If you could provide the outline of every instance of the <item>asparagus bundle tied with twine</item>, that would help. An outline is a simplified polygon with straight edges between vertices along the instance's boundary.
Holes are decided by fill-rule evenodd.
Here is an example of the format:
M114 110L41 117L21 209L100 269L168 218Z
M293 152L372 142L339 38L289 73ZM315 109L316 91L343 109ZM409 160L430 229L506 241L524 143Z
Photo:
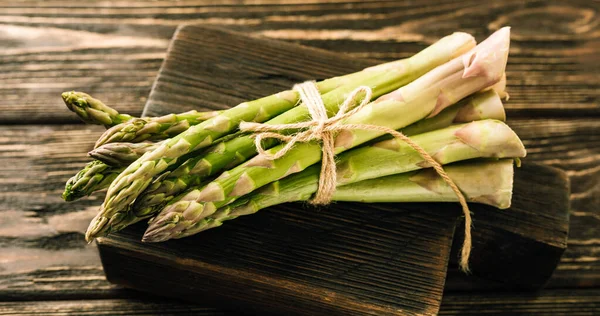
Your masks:
M244 136L214 146L205 153L189 159L182 164L178 168L153 182L138 198L130 209L117 213L111 217L104 230L98 234L118 231L136 222L154 215L173 199L177 200L179 194L190 188L194 188L201 184L203 180L219 171L233 167L256 155L256 148L253 141L250 137ZM478 93L450 107L434 117L420 121L401 130L407 135L413 135L446 127L454 123L468 122L476 120L491 119L505 120L504 109L499 96L495 91L491 90L482 93ZM263 146L273 142L263 142Z
M171 165L176 164L182 156L212 145L217 138L222 137L237 129L241 121L264 122L282 113L270 124L284 124L307 120L309 113L306 106L296 106L301 97L295 89L252 101L243 103L228 110L223 111L219 115L192 127L177 136L166 141L158 148L146 154L126 168L113 182L108 189L107 195L98 215L93 219L86 233L86 239L91 240L98 234L115 214L128 208L149 184ZM365 69L360 72L319 82L315 85L323 95L323 102L329 112L337 112L341 100L346 99L349 93L361 86L369 87L374 97L388 93L412 81L432 69L452 59L473 47L474 43L472 36L464 33L455 33L444 38L410 58Z
M86 94L77 92L64 93L63 98L68 107L87 123L104 125L107 129L89 155L95 159L67 183L64 196L69 201L108 187L105 200L86 232L87 241L117 231L143 219L153 217L142 241L153 242L189 236L220 225L224 222L280 203L304 201L320 206L335 201L372 203L380 202L460 202L465 219L465 235L460 264L467 271L470 251L471 216L467 202L485 203L500 208L509 207L512 194L513 159L524 158L526 151L518 137L506 124L501 98L507 98L505 70L510 40L510 28L502 28L478 45L469 34L455 33L440 40L412 57L365 69L358 72L317 82L310 81L296 85L293 89L252 101L244 102L230 109L216 112L189 112L158 117L137 118L117 111Z

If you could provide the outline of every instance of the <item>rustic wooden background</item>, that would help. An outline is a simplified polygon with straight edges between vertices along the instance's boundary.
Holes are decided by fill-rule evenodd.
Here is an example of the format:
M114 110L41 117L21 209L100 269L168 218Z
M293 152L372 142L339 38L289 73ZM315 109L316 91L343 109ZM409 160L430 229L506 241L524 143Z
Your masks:
M403 57L456 30L471 32L480 40L500 26L511 24L513 40L507 73L511 100L507 103L509 122L522 137L529 151L528 159L566 170L572 182L572 205L569 247L548 287L539 293L489 292L470 293L452 292L445 294L441 314L521 313L525 314L569 312L573 315L591 315L600 310L600 122L600 2L594 1L445 1L361 1L357 0L301 1L288 0L224 1L122 1L0 1L0 314L52 313L56 315L69 313L162 315L166 313L218 315L223 313L214 309L155 298L113 286L105 280L95 246L85 244L82 233L97 209L101 195L66 205L60 198L64 182L87 161L85 155L103 128L83 126L62 104L60 92L73 89L87 91L123 112L140 115L175 28L182 23L201 23L336 51L356 57L389 60Z

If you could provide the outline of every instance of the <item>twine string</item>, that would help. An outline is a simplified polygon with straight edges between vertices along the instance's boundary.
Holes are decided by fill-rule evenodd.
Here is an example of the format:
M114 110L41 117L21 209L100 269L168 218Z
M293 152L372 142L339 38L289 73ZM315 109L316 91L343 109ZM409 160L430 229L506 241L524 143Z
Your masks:
M337 177L335 159L335 133L344 130L361 130L376 131L388 134L406 143L418 153L438 174L450 187L456 195L462 208L465 220L464 238L459 265L463 271L469 272L468 263L472 246L471 233L472 220L470 212L465 196L439 163L421 147L414 142L408 137L400 132L383 126L362 124L342 124L343 120L353 115L362 109L371 101L372 91L369 87L361 86L350 93L334 116L328 117L326 108L316 85L315 81L308 81L294 86L294 90L298 92L302 103L307 107L312 119L311 121L288 124L276 124L272 125L260 123L248 122L240 122L240 130L254 132L255 144L258 154L269 160L279 159L291 150L296 143L317 140L322 142L322 152L321 169L317 191L314 198L310 202L316 205L322 205L329 204L336 189L336 183ZM280 140L285 144L278 152L272 153L265 150L262 145L262 139L272 138ZM348 109L358 100L361 94L365 94L360 103L351 110ZM288 130L300 130L288 136L279 132Z

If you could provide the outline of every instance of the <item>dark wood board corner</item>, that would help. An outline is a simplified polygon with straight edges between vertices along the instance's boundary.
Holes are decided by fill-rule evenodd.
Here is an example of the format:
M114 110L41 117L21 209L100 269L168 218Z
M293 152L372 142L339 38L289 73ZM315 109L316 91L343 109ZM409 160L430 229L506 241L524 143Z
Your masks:
M466 276L456 268L459 247L463 238L464 224L457 228L451 258L452 265L449 269L446 290L459 290L483 288L536 289L543 287L552 275L566 249L569 231L570 189L569 179L563 170L534 163L530 163L525 160L520 168L515 169L514 194L511 207L506 210L499 210L492 207L480 206L474 212L472 261L474 276ZM535 203L536 209L530 207Z
M338 203L317 211L297 204L275 207L228 223L219 228L185 239L158 244L141 244L139 240L145 225L141 224L98 241L104 268L111 282L162 295L179 297L195 302L208 302L231 308L292 313L371 314L436 314L444 290L482 288L457 274L446 275L451 254L452 239L456 247L462 240L459 234L454 234L461 213L453 204L360 204ZM178 29L145 108L145 115L158 115L195 109L223 109L246 100L285 90L298 81L331 77L374 65L373 61L352 59L339 54L293 44L242 35L223 30L187 25ZM561 171L525 162L516 172L515 193L512 209L501 211L474 204L475 224L473 232L474 247L471 265L475 277L501 281L510 286L539 287L547 280L565 248L568 231L568 182ZM525 263L513 268L521 270L515 274L509 266L516 262Z

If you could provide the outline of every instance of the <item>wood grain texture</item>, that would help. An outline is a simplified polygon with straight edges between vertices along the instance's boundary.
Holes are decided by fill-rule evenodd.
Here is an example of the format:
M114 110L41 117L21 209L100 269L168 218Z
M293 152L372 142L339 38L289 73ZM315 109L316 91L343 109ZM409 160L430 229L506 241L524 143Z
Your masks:
M457 212L442 212L443 206L424 209L417 205L386 205L368 206L339 203L334 207L323 209L316 214L314 209L295 204L277 207L193 237L158 244L143 244L139 241L146 225L142 225L97 241L107 277L111 282L158 294L175 297L198 303L258 312L271 312L287 314L384 315L431 315L437 312L442 294Z
M0 122L75 122L73 116L63 110L59 94L63 90L82 89L96 95L121 110L139 114L146 99L170 38L178 25L185 23L219 26L254 35L295 42L339 52L355 57L389 60L409 56L442 36L458 30L472 32L479 40L504 24L513 26L511 52L508 75L510 90L514 97L508 108L511 115L598 115L600 111L599 65L595 60L596 53L600 48L598 25L599 3L595 1L523 0L494 1L484 6L477 0L448 1L442 0L417 2L401 1L356 1L334 0L325 2L271 1L227 1L217 4L200 1L179 1L174 4L169 1L121 1L81 2L61 1L0 1L1 41L7 49L0 50Z
M100 195L66 204L60 197L65 181L87 162L86 152L92 148L94 141L104 128L78 125L32 125L10 126L0 126L0 191L0 300L63 297L105 296L114 294L115 287L106 282L95 246L86 244L82 234L97 210Z
M58 94L63 90L83 89L123 111L137 115L141 112L174 30L181 23L196 23L226 27L250 34L299 43L343 53L353 57L388 60L409 56L440 36L459 29L470 32L480 39L502 24L511 24L513 37L509 67L509 117L521 117L509 123L525 140L529 150L527 161L536 161L566 170L572 185L572 207L569 246L548 287L597 287L600 279L598 228L600 219L598 207L600 146L597 117L599 100L597 55L600 50L598 15L600 3L586 0L567 1L494 1L482 5L480 1L326 1L227 1L217 4L201 1L51 1L0 1L0 123L34 123L53 124L78 121L62 104ZM123 292L106 283L94 247L80 247L82 227L93 214L101 196L70 205L60 201L61 184L84 163L84 153L95 137L72 145L67 137L77 137L79 126L11 126L0 126L0 240L0 299L55 299L66 293L68 298L123 297ZM522 294L502 296L505 303L493 306L505 314L549 313L550 308L566 307L577 312L578 291L560 294L568 298L546 309L528 308L536 302L527 301L517 307L512 300ZM455 307L477 314L483 305L468 301L457 301ZM23 143L41 149L25 150ZM71 221L71 215L82 219ZM12 256L4 261L6 252ZM165 313L157 308L158 316Z
M537 315L568 315L587 316L596 315L600 309L600 290L596 289L582 289L578 290L566 289L559 289L555 290L545 290L538 292L514 292L472 293L468 294L462 293L449 293L444 296L444 301L441 309L439 315Z
M600 308L600 290L596 289L566 290L554 290L542 290L536 293L527 292L519 293L494 292L477 294L456 293L446 293L439 315L538 315L558 316L562 315L577 316L595 316ZM188 315L215 316L235 316L239 313L214 309L174 300L129 298L123 299L73 300L22 302L0 302L0 315L42 315L63 316L76 314L81 315Z
M568 247L558 267L548 285L556 287L590 287L600 285L600 265L598 237L600 233L597 228L600 224L598 197L600 197L600 177L598 176L600 168L600 133L597 129L600 125L599 120L592 118L583 119L555 119L511 120L508 124L519 134L528 150L527 161L534 161L565 170L570 180L571 192L570 200L571 204L570 225Z
M116 316L133 315L150 316L159 315L163 316L180 315L217 316L233 316L239 314L215 309L172 300L167 300L159 298L145 299L123 299L68 300L52 301L18 302L0 302L0 315L37 315L58 316L81 315L90 315L95 316L99 315Z

